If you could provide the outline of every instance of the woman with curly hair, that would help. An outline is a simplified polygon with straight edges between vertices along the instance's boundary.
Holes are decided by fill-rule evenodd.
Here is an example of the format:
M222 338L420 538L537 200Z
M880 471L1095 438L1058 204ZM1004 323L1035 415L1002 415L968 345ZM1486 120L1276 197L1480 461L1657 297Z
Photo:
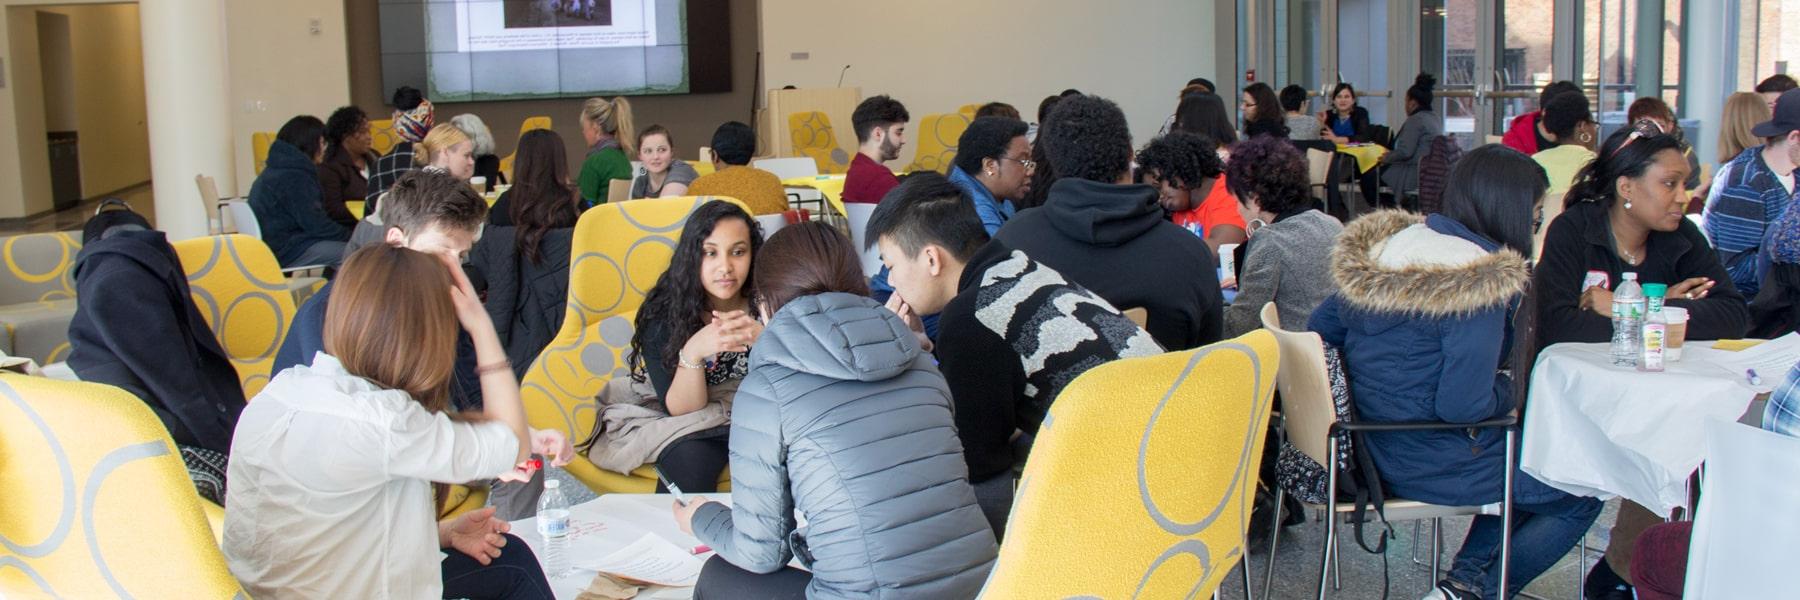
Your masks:
M655 460L664 478L687 492L716 492L718 477L727 464L729 400L749 369L748 351L762 330L753 301L752 260L764 240L754 219L737 204L716 200L701 206L687 219L668 269L661 275L638 311L628 357L634 381L650 383L669 418L714 419L719 424L663 442Z
M348 200L364 200L368 194L368 171L377 158L371 151L372 143L369 120L365 112L354 106L344 106L334 111L326 121L324 134L326 145L324 160L319 167L319 177L322 190L321 202L331 220L347 227L354 227L358 218L351 214L344 203Z
M1216 255L1223 244L1241 244L1247 239L1244 221L1220 176L1225 167L1213 140L1203 135L1177 130L1151 141L1137 154L1140 181L1160 189L1159 202L1173 222L1201 237Z
M1316 209L1310 195L1306 161L1295 147L1277 138L1263 137L1238 144L1233 161L1225 166L1224 183L1237 201L1238 212L1247 223L1248 242L1240 246L1235 277L1238 296L1224 311L1225 337L1234 337L1261 327L1260 312L1265 303L1274 302L1285 329L1302 329L1315 308L1337 289L1329 273L1330 251L1343 227L1336 219Z

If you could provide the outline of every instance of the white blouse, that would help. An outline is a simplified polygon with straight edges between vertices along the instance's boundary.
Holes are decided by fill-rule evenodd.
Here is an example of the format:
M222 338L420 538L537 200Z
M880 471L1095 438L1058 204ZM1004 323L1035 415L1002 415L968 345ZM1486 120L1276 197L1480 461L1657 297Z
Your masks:
M223 549L230 569L253 598L440 598L442 586L436 512L430 482L458 483L494 477L512 469L520 446L509 426L499 422L467 423L429 412L403 391L383 389L344 370L338 359L319 352L311 365L281 371L248 405L237 423L230 455Z

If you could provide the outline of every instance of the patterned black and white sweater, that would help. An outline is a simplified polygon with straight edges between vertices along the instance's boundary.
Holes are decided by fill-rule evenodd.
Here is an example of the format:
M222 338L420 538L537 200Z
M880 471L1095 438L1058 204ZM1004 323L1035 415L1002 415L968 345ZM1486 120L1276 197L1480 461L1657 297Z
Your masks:
M1064 279L1060 274L995 240L974 255L963 271L956 296L941 310L936 351L940 369L949 384L955 406L957 423L972 481L981 482L1012 468L1013 460L1010 439L1015 429L1034 434L1049 408L1064 387L1088 369L1119 358L1156 355L1164 351L1149 334L1100 297Z

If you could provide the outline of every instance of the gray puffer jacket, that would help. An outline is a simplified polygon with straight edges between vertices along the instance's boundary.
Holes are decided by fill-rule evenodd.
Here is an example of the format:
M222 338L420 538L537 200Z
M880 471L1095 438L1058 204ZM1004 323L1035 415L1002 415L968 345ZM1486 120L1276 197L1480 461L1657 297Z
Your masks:
M873 299L832 293L799 298L784 306L769 323L750 355L751 367L735 398L730 435L732 509L713 502L700 507L692 520L695 535L736 566L761 574L778 570L795 555L813 572L808 598L973 598L978 594L997 556L996 542L970 487L945 381L902 322ZM805 529L797 529L795 508L809 521Z

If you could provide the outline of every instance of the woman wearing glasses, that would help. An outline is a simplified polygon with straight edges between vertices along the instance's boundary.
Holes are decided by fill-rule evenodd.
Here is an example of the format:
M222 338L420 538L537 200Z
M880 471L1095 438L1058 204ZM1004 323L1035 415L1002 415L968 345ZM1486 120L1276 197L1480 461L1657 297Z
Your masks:
M983 117L975 119L959 138L957 155L947 175L950 182L963 190L972 200L986 232L991 236L1015 213L1014 199L1020 199L1029 191L1030 177L1036 164L1031 158L1032 148L1027 139L1028 125L1017 119L1001 117Z
M1685 309L1689 312L1688 340L1705 340L1742 337L1750 314L1744 300L1701 231L1683 215L1688 197L1684 187L1689 168L1680 139L1666 135L1652 122L1644 119L1610 136L1599 150L1600 157L1578 172L1565 201L1565 211L1548 225L1542 257L1534 273L1537 307L1537 337L1539 348L1562 342L1608 342L1611 337L1612 289L1621 282L1622 272L1636 272L1639 282L1668 284L1666 305ZM1612 532L1605 561L1598 562L1588 576L1589 598L1628 589L1631 552L1639 533L1662 518L1635 503L1625 502Z

